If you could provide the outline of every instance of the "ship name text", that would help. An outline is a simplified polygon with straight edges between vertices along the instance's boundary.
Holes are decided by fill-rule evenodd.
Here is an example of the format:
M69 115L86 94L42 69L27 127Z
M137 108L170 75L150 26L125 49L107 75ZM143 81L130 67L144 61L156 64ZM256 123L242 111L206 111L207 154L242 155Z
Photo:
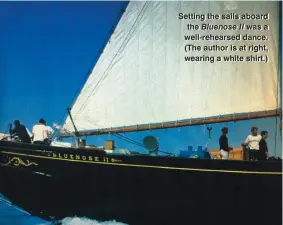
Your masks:
M48 156L53 158L69 160L80 161L89 161L94 162L111 163L115 163L122 162L122 160L119 160L111 157L101 156L83 155L76 154L62 153L52 153L48 154Z

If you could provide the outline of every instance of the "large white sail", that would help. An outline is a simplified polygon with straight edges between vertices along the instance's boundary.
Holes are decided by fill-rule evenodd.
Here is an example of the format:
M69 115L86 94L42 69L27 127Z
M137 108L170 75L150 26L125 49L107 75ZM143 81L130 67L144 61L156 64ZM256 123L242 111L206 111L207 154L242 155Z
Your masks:
M278 109L278 85L279 13L278 2L209 2L163 2L130 2L92 72L74 104L71 111L75 123L79 131L139 125L198 118L208 118L214 116L270 110ZM225 45L253 45L266 44L270 50L266 53L269 59L268 63L250 62L188 62L184 61L184 56L219 56L240 55L244 56L257 55L257 53L246 52L216 51L212 52L206 51L199 52L197 51L185 52L184 48L186 44L208 45L212 46L216 44ZM187 14L191 13L202 14L212 13L217 14L264 14L269 13L269 18L265 20L244 20L245 25L261 24L270 26L268 30L252 31L187 30L187 24L199 25L206 24L220 25L231 24L239 25L243 20L221 20L208 21L179 19L179 13ZM184 35L211 35L220 34L231 35L245 34L258 35L265 35L270 39L266 41L216 41L210 40L186 41ZM74 129L68 116L64 126L68 130Z

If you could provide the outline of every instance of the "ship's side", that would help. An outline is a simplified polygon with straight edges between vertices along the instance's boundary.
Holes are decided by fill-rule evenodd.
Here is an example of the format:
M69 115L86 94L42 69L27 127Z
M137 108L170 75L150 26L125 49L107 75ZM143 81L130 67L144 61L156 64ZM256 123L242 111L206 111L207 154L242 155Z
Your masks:
M138 155L128 156L108 155L101 151L87 151L82 149L76 150L42 146L35 146L2 142L0 155L1 163L0 177L1 181L0 191L14 203L34 213L45 217L54 216L59 219L68 216L86 216L101 220L107 220L114 219L131 224L206 224L234 224L272 224L277 225L281 224L282 212L281 198L282 182L282 165L281 161L256 162L184 159L169 157L153 157Z

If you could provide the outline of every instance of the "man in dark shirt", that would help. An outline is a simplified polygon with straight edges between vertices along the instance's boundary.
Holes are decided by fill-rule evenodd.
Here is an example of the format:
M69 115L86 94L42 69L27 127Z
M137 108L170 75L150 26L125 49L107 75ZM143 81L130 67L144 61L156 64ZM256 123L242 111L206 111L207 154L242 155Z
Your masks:
M14 121L15 127L13 130L11 126L10 127L10 131L9 129L10 135L14 135L13 134L19 135L18 136L21 141L21 142L26 143L31 143L31 139L29 135L25 126L20 124L20 121L18 120L16 120Z
M229 147L227 135L228 133L228 129L229 128L225 127L223 128L222 129L222 134L219 139L220 153L222 159L225 160L229 159L229 151L233 149Z
M267 159L268 149L267 143L266 140L268 136L268 132L266 131L262 131L261 134L262 138L259 143L259 150L258 159L261 160L265 160Z

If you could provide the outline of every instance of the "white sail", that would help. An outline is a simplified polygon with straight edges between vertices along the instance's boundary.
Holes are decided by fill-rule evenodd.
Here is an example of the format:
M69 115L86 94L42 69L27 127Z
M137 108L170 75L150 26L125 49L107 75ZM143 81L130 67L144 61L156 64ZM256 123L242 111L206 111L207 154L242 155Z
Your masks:
M73 106L71 112L78 131L116 127L133 126L143 124L161 123L169 121L178 121L186 119L201 118L238 113L254 112L277 109L279 96L278 89L279 10L278 2L209 2L162 2L130 2L92 72ZM251 62L188 62L184 61L184 56L220 56L239 55L243 56L258 55L263 53L220 51L197 51L185 52L184 48L185 44L210 45L253 45L266 44L269 50L266 54L269 59L268 63ZM241 15L245 13L262 14L269 13L269 18L265 20L210 20L204 21L179 19L179 13L187 14L191 13L202 14L237 14ZM209 40L187 41L183 36L192 34L209 35L236 35L240 34L265 35L270 39L267 41L217 41ZM241 23L248 25L269 25L269 30L251 31L187 30L187 24L200 25L204 23L216 25L232 24L237 25ZM74 130L68 117L63 128L70 130Z

